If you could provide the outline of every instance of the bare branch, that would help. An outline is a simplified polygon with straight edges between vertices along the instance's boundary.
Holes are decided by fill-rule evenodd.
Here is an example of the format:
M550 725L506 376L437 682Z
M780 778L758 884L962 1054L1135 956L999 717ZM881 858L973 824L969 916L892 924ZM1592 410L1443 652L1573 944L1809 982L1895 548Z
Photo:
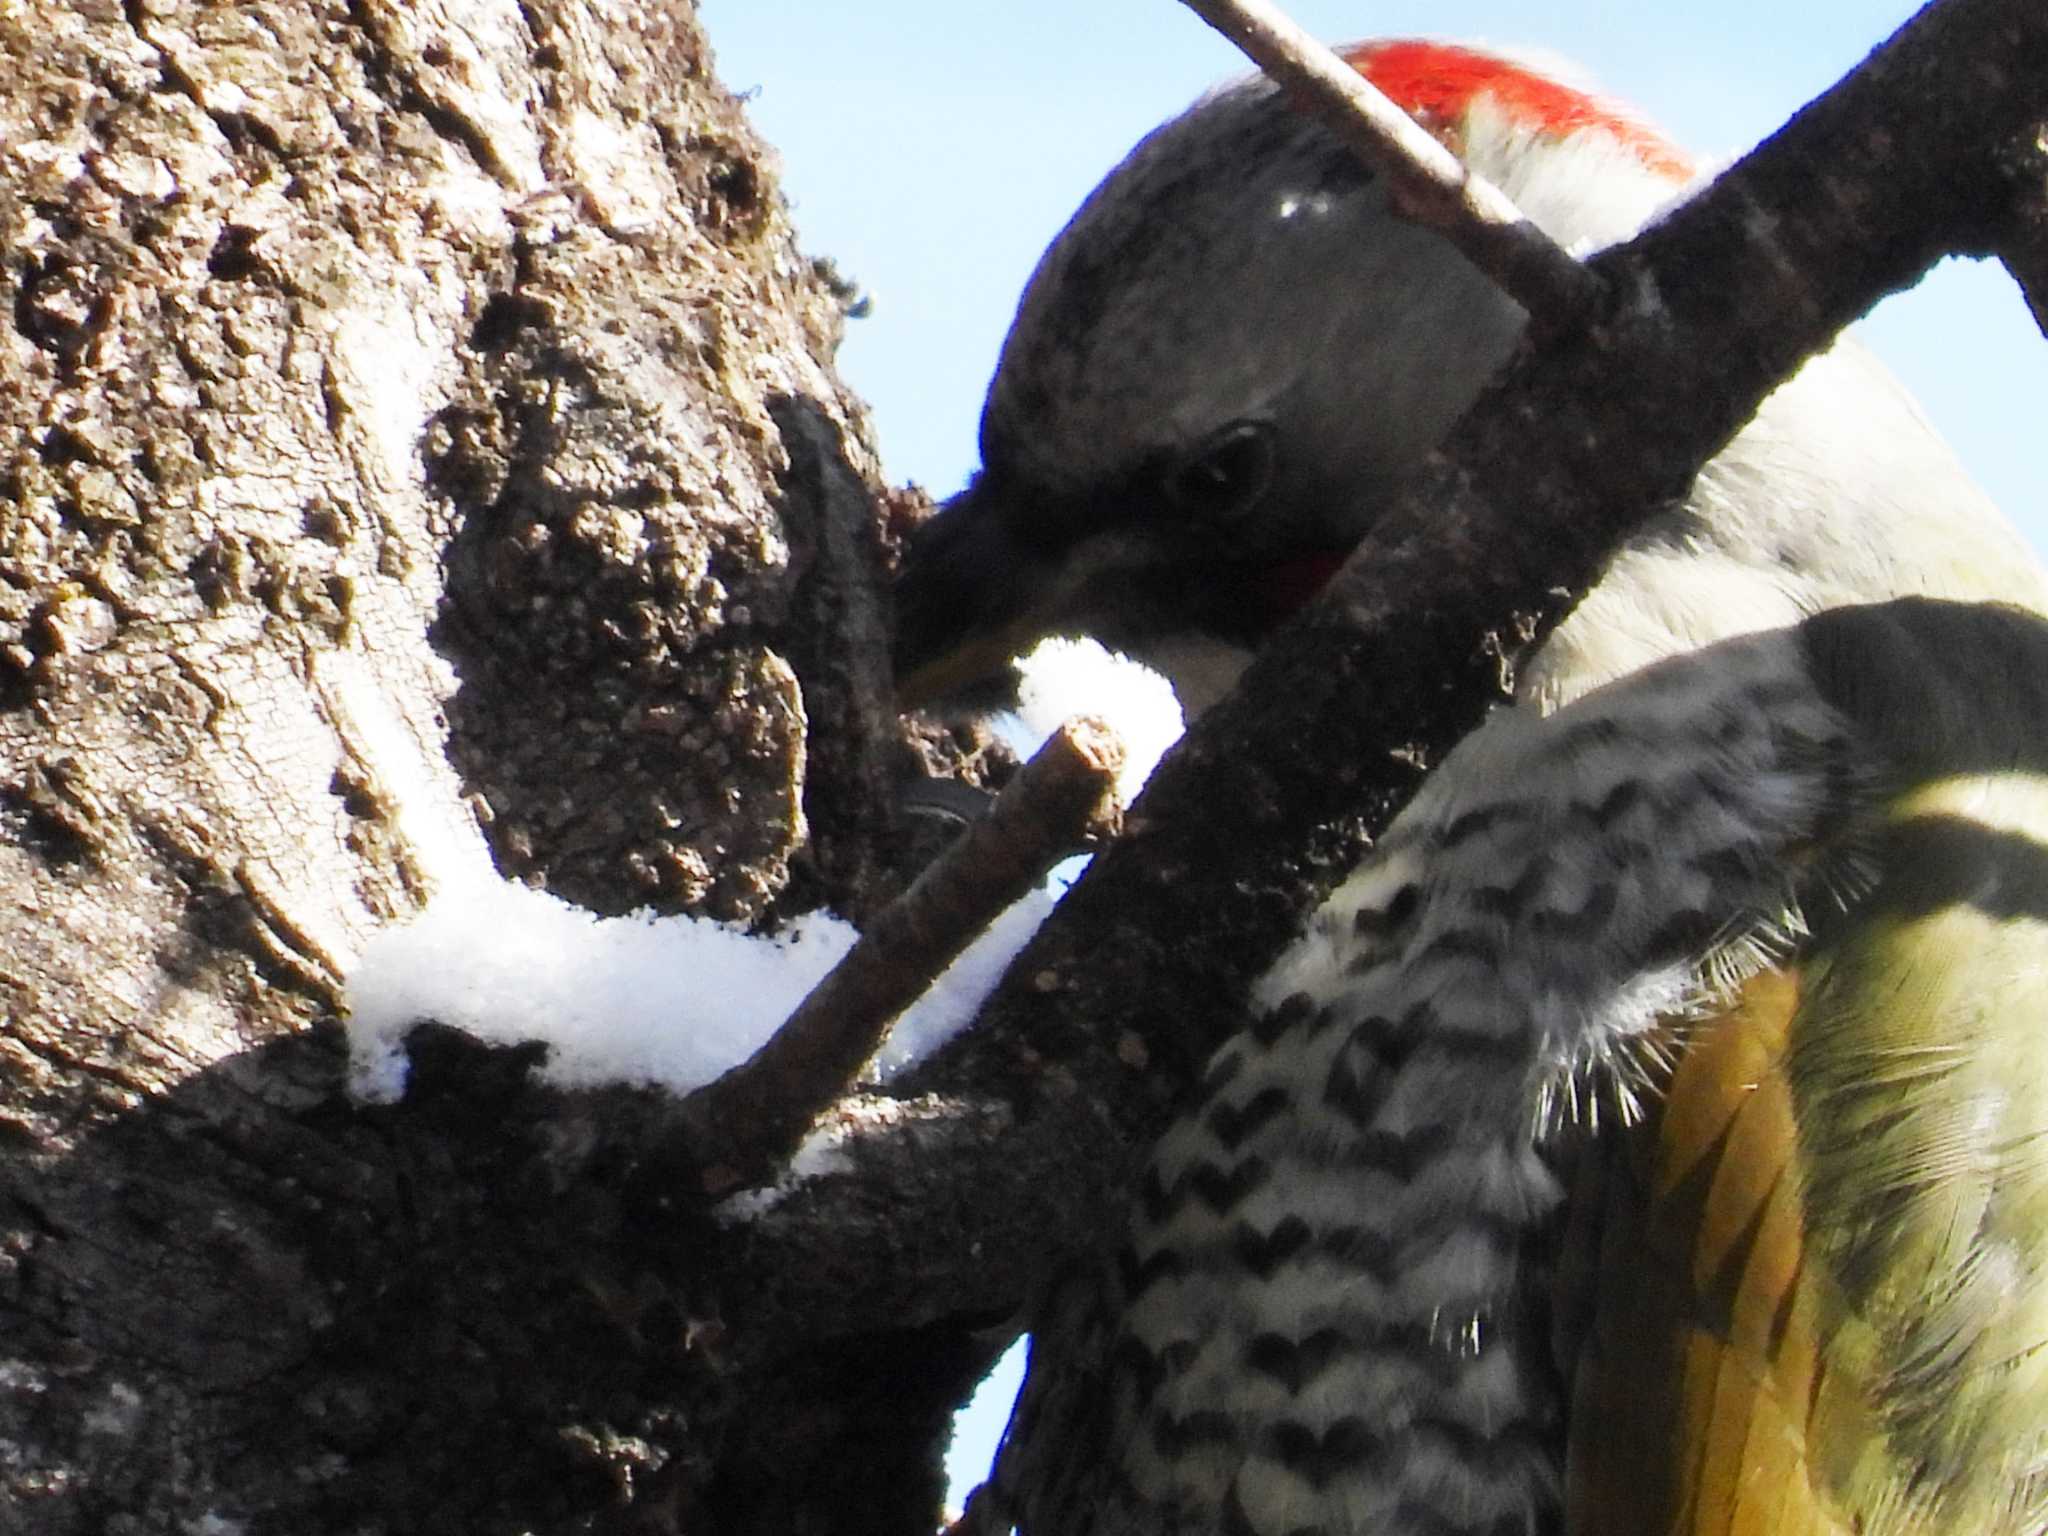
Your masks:
M1548 238L1498 188L1465 168L1451 152L1337 55L1266 0L1182 0L1185 5L1226 36L1388 182L1391 194L1403 215L1444 235L1477 267L1525 308L1538 330L1569 327L1592 310L1600 287L1587 268Z
M907 891L869 923L856 944L755 1055L687 1099L683 1118L707 1194L715 1194L756 1179L789 1155L812 1122L851 1087L855 1075L881 1044L891 1021L928 988L971 941L1081 842L1112 838L1121 820L1115 788L1125 749L1113 729L1084 716L1068 722L1052 735L1005 789L987 815L971 825Z

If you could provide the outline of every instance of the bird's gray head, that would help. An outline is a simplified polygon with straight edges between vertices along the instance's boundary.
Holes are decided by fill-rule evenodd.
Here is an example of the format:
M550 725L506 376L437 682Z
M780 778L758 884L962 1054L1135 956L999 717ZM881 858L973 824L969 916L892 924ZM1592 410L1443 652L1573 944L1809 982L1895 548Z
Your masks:
M1247 648L1309 596L1364 532L1391 486L1437 442L1512 347L1522 315L1438 237L1390 216L1383 191L1345 148L1260 81L1215 94L1153 134L1095 191L1039 263L1006 342L981 422L982 473L920 535L899 590L899 676L911 692L936 692L994 668L1043 633L1085 633L1144 657L1193 635Z
M982 471L917 537L898 590L898 681L908 703L985 677L1045 633L1087 634L1163 666L1189 705L1203 702L1178 657L1248 651L1313 592L1371 526L1394 486L1430 452L1514 348L1524 316L1443 239L1392 214L1384 189L1332 135L1261 79L1217 91L1149 136L1092 195L1048 250L1026 289L992 384L981 425ZM1676 186L1676 153L1598 100L1494 56L1437 44L1389 43L1351 49L1349 59L1558 235L1595 241L1626 232ZM1600 174L1522 172L1568 144ZM1625 189L1621 213L1585 193L1588 180Z

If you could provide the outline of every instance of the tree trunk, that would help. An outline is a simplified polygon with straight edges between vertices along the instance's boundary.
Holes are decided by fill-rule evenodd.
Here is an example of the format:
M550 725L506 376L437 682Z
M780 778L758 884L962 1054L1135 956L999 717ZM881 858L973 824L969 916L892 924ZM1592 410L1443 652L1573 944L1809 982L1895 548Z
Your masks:
M931 1317L899 1316L900 1338L804 1336L740 1261L747 1234L665 1212L660 1172L619 1152L666 1108L657 1093L549 1094L526 1081L530 1056L424 1034L406 1102L368 1111L346 1098L340 984L368 934L425 899L443 842L474 812L503 871L606 913L646 906L757 921L824 903L857 916L885 893L884 780L894 749L881 604L885 508L859 408L830 372L840 298L797 251L769 171L686 6L347 4L75 4L0 10L0 222L10 325L0 343L5 523L0 525L0 1128L0 1529L35 1533L929 1529L938 1494L932 1444L987 1349Z
M912 760L889 705L883 589L887 539L912 509L881 488L858 408L830 372L841 297L798 253L761 149L716 81L689 8L353 0L329 5L0 5L0 220L9 324L0 345L0 1008L0 1533L929 1532L945 1421L1055 1260L1115 1233L1124 1173L1314 893L1496 691L1499 661L1560 612L1606 546L1801 354L1940 250L1999 248L2023 275L2047 272L2036 86L2043 32L2021 0L1950 0L1910 51L1777 146L1600 269L1624 304L1586 339L1552 337L1470 418L1411 500L1460 487L1525 536L1468 540L1459 587L1396 575L1431 598L1427 627L1350 587L1260 664L1274 683L1207 716L1117 848L1039 937L975 1032L881 1097L850 1096L831 1113L846 1161L749 1223L719 1219L682 1105L651 1088L561 1093L532 1080L538 1048L490 1049L444 1028L415 1031L406 1099L370 1109L347 1097L341 986L371 932L418 909L476 825L503 871L604 913L649 906L764 923L820 905L863 919L901 883L889 781ZM1824 221L1801 218L1816 163L1835 169ZM1525 546L1565 545L1562 575Z

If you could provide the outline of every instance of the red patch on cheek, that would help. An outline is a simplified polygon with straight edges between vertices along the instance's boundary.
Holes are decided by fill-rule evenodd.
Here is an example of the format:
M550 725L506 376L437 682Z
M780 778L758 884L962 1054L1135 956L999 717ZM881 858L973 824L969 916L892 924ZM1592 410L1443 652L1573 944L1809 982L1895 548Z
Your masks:
M1302 556L1280 562L1263 569L1255 580L1258 599L1275 622L1293 615L1315 597L1336 573L1347 557L1348 551L1331 550Z

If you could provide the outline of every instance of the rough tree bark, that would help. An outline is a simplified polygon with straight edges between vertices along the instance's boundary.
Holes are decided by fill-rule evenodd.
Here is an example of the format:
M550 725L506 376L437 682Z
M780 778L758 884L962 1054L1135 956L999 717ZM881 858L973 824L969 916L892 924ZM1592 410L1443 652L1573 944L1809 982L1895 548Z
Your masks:
M689 8L549 4L0 5L0 235L9 321L0 344L0 1002L0 1529L11 1531L470 1531L806 1527L807 1465L830 1447L837 1490L888 1530L936 1502L931 1435L984 1351L905 1389L885 1342L832 1349L755 1322L775 1301L726 1290L717 1230L657 1225L618 1167L590 1167L591 1126L629 1124L649 1094L541 1102L509 1060L427 1038L412 1100L371 1112L345 1099L338 984L368 933L418 905L433 878L419 832L467 798L505 870L608 913L645 905L754 920L826 902L857 916L890 884L878 851L892 741L882 610L885 506L858 407L830 373L841 296L797 251L761 147L719 85ZM750 1487L786 1469L785 1522Z
M0 419L0 1460L0 1532L925 1531L932 1524L939 1431L1049 1256L1113 1227L1117 1174L1319 879L1307 842L1332 856L1391 804L1382 741L1341 730L1260 759L1300 718L1227 711L1197 739L1140 835L1028 960L984 1030L892 1097L850 1097L837 1112L854 1162L748 1226L712 1220L677 1105L650 1091L555 1094L528 1081L531 1056L421 1030L407 1100L370 1110L345 1098L338 986L367 933L416 907L433 881L433 819L476 813L504 871L606 912L646 905L764 921L823 902L859 918L897 886L888 804L899 744L885 680L884 546L905 509L880 486L857 407L830 374L839 297L797 251L766 166L684 6L340 0L331 5L0 4ZM2024 0L1950 0L1995 36L1948 45L1977 68L1966 89L1923 59L1865 119L1938 111L1916 151L1993 167L1954 186L2031 188L2035 205L1972 210L1949 244L1993 245L1991 222L2041 230L2038 110L1986 113L2048 67ZM1485 705L1502 647L1556 576L1512 568L1488 594L1458 593L1430 614L1474 643L1406 632L1443 670L1403 674L1440 734ZM1823 304L1785 284L1786 347L1743 351L1744 382L1701 385L1723 415L1941 240L1836 272ZM1529 469L1533 423L1572 388L1569 375L1477 414L1453 480L1486 493L1483 457ZM1373 675L1369 652L1332 621L1274 657L1269 700ZM1852 156L1832 205L1930 228L1941 200L1870 192L1898 169ZM1241 814L1235 875L1167 826L1175 803ZM1652 349L1662 409L1685 415L1672 337L1727 326L1695 305ZM1692 226L1703 251L1740 251L1741 202ZM1639 467L1659 484L1713 445L1706 427ZM1695 252L1667 248L1648 270L1683 299ZM1575 462L1541 483L1566 508L1589 471ZM1602 480L1605 516L1635 493ZM1739 194L1778 210L1768 177Z

